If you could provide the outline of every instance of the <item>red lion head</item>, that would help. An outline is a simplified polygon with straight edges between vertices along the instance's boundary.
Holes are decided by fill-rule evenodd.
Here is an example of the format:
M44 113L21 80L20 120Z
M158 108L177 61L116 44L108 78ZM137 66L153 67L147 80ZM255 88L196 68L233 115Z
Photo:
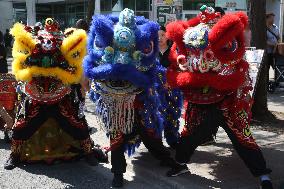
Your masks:
M210 7L203 7L201 12L197 17L187 21L176 21L167 25L167 37L174 42L171 50L170 61L172 62L167 74L168 82L172 87L176 87L189 90L202 89L207 88L202 93L211 89L218 92L220 94L228 94L228 92L236 91L245 81L248 68L248 64L243 58L245 51L245 46L244 31L248 23L248 18L244 13L240 12L226 15L222 17Z

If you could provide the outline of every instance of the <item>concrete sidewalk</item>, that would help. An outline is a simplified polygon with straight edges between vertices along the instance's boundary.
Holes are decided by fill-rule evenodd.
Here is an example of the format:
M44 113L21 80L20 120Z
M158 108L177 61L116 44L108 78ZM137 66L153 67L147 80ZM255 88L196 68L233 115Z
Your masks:
M211 188L238 189L256 189L259 183L258 179L253 177L242 161L234 150L229 139L223 129L219 129L217 137L217 143L214 145L199 147L194 155L190 164L188 165L192 174L186 174L179 177L171 178L166 177L165 174L168 169L160 167L158 161L152 157L145 147L142 144L133 157L127 159L128 166L125 176L127 181L124 188L130 189L147 188L164 189L168 188L183 189L189 188L196 189ZM258 128L253 128L252 130L257 141L261 147L269 168L273 169L272 178L276 189L284 189L284 133L281 134L262 130ZM108 178L112 178L112 173L101 171ZM112 165L109 164L102 167L110 169ZM99 131L92 136L97 139L96 135L101 135ZM100 141L102 145L107 144L107 141Z
M283 81L280 85L280 87L276 88L276 90L273 94L269 93L268 94L268 109L271 111L279 112L284 113L284 84ZM271 81L274 81L274 70L271 68L270 67L269 73L269 77Z
M268 109L271 111L279 112L284 113L284 88L282 89L277 89L275 93L271 94L268 93Z
M135 156L127 160L128 164L127 171L125 175L127 182L124 188L132 189L137 188L146 188L167 189L165 188L185 189L189 188L196 189L210 188L237 189L255 189L258 185L258 180L252 176L241 160L233 149L231 144L223 130L218 132L217 140L217 144L211 146L199 147L192 159L191 164L188 165L191 171L191 174L186 174L179 177L172 178L168 178L164 176L167 170L158 166L158 162L148 153L144 146L139 149ZM258 130L254 130L254 135L260 145L261 146L268 165L273 171L271 176L273 180L276 189L284 189L284 166L283 162L284 158L284 135L279 135L274 133ZM105 173L106 177L111 178L110 172L101 172ZM110 165L103 166L110 169Z

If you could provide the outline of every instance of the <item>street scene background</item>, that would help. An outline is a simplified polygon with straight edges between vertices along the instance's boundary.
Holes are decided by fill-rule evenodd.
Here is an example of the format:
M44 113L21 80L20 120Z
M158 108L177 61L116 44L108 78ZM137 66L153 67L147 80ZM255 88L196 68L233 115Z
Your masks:
M93 14L117 14L126 7L134 10L136 15L143 16L164 25L171 21L178 19L186 20L196 16L204 3L210 6L221 6L226 12L241 11L249 12L251 7L247 6L249 0L123 0L4 0L0 0L0 31L4 32L16 22L28 23L32 25L37 21L43 21L48 17L52 17L59 21L62 28L73 27L78 20L87 18L89 23ZM166 177L167 167L161 167L148 151L142 143L133 156L127 158L127 170L124 176L126 182L123 188L130 189L198 189L211 188L234 189L256 189L259 184L259 179L252 176L234 149L224 130L220 128L218 132L215 144L199 147L188 165L191 173L172 178ZM110 164L101 164L95 167L91 167L83 160L65 163L59 162L52 165L42 164L32 164L22 165L10 171L4 170L3 166L10 154L10 145L3 142L4 134L0 131L0 189L64 189L68 188L81 189L101 189L110 188L113 176ZM275 189L284 189L284 82L272 93L267 93L267 101L269 113L265 120L252 120L252 134L261 148L267 162L267 166L273 170L271 176ZM108 146L109 142L103 130L99 128L94 114L95 106L87 97L85 115L89 125L92 129L92 138L97 145ZM266 0L266 11L275 14L275 24L279 27L281 36L283 39L284 0ZM260 40L259 36L253 36L254 45L259 49L265 49L265 40ZM12 60L9 49L8 64L10 73ZM274 78L274 71L270 68L269 77L272 82ZM260 33L257 27L253 27L253 34ZM255 23L259 25L260 20L257 14ZM264 46L260 47L256 42L263 42ZM185 121L181 119L181 129ZM172 149L172 157L176 154ZM250 0L256 2L265 0ZM268 85L261 83L264 87Z
M258 182L258 178L254 178L234 150L229 139L223 129L220 128L217 135L216 144L212 145L199 147L192 159L190 164L188 164L191 174L185 174L178 177L169 178L165 176L167 168L159 166L159 162L152 157L142 143L134 156L127 158L127 172L124 174L126 182L123 188L130 189L186 189L190 188L195 189L213 188L236 189L255 189ZM111 164L101 164L95 167L88 166L84 160L67 163L58 163L53 165L41 164L34 164L22 165L10 171L4 170L3 166L10 153L10 144L6 144L3 140L3 133L0 133L0 189L65 189L69 188L80 189L103 189L110 188L110 184L113 176L110 170ZM279 120L266 125L255 121L252 126L252 132L258 143L262 149L268 165L273 170L271 177L274 183L276 189L284 189L284 128L284 92L280 90L268 96L268 102L269 108ZM85 115L89 125L93 128L91 136L95 142L103 146L108 146L108 140L104 131L97 127L97 122L93 114L94 110L94 104L87 99ZM10 73L12 58L8 58ZM181 127L184 122L181 119ZM272 71L270 76L273 77ZM174 155L174 150L171 154Z

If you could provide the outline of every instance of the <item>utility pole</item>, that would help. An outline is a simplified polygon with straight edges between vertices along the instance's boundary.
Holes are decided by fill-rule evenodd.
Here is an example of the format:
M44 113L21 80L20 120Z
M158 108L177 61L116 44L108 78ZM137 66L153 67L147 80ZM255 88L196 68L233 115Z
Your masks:
M27 16L27 24L30 25L35 25L36 21L36 5L35 7L36 3L35 0L26 0Z

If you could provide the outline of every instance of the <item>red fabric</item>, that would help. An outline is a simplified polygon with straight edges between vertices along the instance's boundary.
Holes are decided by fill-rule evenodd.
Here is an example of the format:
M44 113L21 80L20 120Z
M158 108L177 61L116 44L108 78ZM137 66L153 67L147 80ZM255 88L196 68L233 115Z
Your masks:
M247 21L247 17L243 14L245 13L238 13L236 14L230 14L226 15L215 24L209 34L209 39L211 46L212 49L215 55L220 61L225 63L225 62L229 61L242 59L245 51L245 46L244 31ZM226 45L235 39L238 43L238 49L232 52L228 51L223 47Z
M183 88L186 87L194 87L196 88L201 87L208 86L221 91L230 91L235 90L241 86L245 79L245 75L248 69L248 63L243 60L238 64L235 66L236 71L229 75L224 75L218 74L215 72L200 73L192 72L179 72L171 68L167 70L167 80L170 86L175 87Z
M207 50L212 50L215 56L222 65L219 71L208 71L204 73L199 72L181 71L178 66L177 59L179 55L190 56L191 53L202 54L203 52L201 48L192 49L186 48L183 39L185 31L189 28L198 25L200 21L197 17L188 21L181 21L170 23L167 27L167 35L174 43L171 49L169 58L172 63L167 71L167 81L170 86L174 88L179 88L183 90L186 102L187 101L195 106L185 112L186 124L181 134L182 136L187 135L196 127L200 125L200 121L205 117L206 109L198 107L201 104L216 104L218 109L222 110L223 117L229 129L233 131L240 143L251 148L257 149L258 147L251 134L249 127L251 116L251 111L252 101L249 94L251 87L248 75L248 63L243 59L245 48L244 31L248 23L248 18L244 13L238 12L239 13L229 14L224 16L213 26L209 32Z

